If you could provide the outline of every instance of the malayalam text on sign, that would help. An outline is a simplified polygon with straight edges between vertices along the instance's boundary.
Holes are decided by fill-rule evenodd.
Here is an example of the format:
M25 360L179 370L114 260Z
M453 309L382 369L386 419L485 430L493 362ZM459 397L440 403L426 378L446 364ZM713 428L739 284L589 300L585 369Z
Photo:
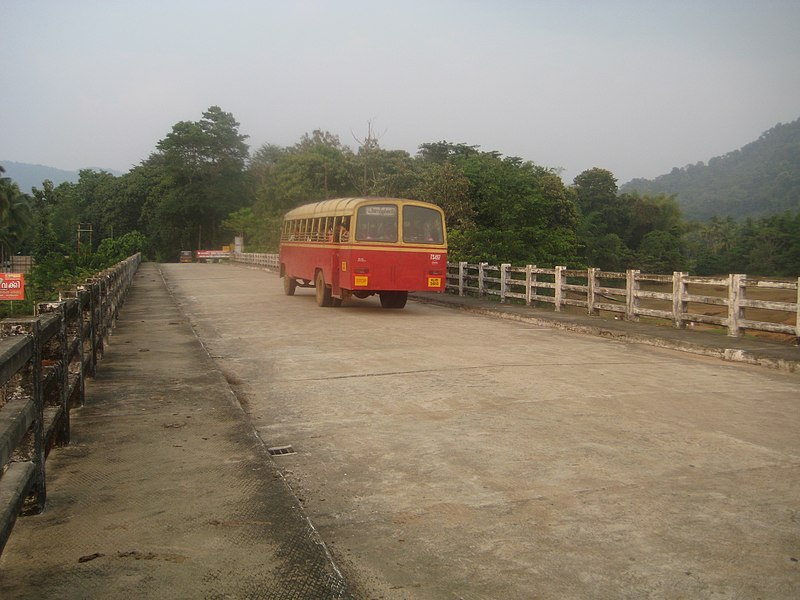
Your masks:
M24 274L20 273L0 273L0 300L24 300Z

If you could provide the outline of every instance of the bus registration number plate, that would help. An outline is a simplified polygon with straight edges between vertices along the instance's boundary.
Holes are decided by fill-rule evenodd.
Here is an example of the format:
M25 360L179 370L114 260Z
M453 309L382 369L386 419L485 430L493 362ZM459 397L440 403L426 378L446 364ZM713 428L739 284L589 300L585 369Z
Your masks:
M354 285L363 287L368 285L368 276L355 276L354 279Z
M428 280L428 287L441 287L441 278L437 277L429 277Z

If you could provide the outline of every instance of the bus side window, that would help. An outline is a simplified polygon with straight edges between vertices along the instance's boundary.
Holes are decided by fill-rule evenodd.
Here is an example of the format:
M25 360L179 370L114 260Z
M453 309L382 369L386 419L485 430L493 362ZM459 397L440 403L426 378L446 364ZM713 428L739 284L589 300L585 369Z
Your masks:
M327 216L324 220L325 230L324 228L325 234L325 242L333 242L333 218Z
M326 241L325 222L325 218L321 217L317 219L316 228L316 242L322 242Z
M342 217L338 225L336 232L336 237L337 241L342 242L348 242L350 238L349 225L349 217Z

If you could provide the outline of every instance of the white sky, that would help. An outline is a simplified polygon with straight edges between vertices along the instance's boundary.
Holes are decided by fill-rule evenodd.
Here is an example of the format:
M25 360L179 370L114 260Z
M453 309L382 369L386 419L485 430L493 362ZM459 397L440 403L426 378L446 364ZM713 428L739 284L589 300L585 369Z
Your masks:
M419 144L444 140L473 145L562 170L567 184L583 170L597 166L611 170L622 184L635 177L650 177L739 148L775 125L800 119L800 0L551 0L392 0L283 0L0 0L0 159L41 164L71 170L93 166L125 171L148 157L177 121L198 121L207 107L217 105L235 116L253 151L265 143L289 146L314 129L329 130L354 149L371 120L382 147L416 152Z

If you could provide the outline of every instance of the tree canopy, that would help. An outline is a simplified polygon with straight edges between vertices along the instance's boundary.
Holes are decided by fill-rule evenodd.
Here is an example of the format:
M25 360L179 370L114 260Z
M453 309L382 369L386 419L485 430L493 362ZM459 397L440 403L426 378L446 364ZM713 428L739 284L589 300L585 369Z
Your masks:
M31 213L30 198L21 192L17 184L8 178L4 176L5 169L0 165L0 262L5 263L6 257L14 252L27 235L31 226L33 217Z
M328 131L313 130L288 147L265 144L251 152L234 116L213 105L196 121L176 122L148 158L120 177L104 171L82 170L76 183L64 182L57 186L46 180L28 196L0 171L0 247L4 253L32 253L37 259L76 252L79 244L108 256L133 244L157 260L177 260L181 250L216 249L243 234L247 251L276 252L282 214L301 204L334 197L363 196L406 197L440 204L446 214L451 261L596 267L615 271L634 268L649 272L691 271L700 274L736 272L791 276L800 274L800 211L789 210L743 221L715 218L705 222L685 221L677 193L619 188L613 172L597 167L578 174L571 185L565 185L556 170L474 145L439 141L422 144L414 157L407 152L382 148L369 125L367 133L353 150ZM796 168L780 153L775 159L788 174L781 181L791 181ZM789 130L781 128L763 137L790 140ZM90 226L93 239L82 238L79 229Z

